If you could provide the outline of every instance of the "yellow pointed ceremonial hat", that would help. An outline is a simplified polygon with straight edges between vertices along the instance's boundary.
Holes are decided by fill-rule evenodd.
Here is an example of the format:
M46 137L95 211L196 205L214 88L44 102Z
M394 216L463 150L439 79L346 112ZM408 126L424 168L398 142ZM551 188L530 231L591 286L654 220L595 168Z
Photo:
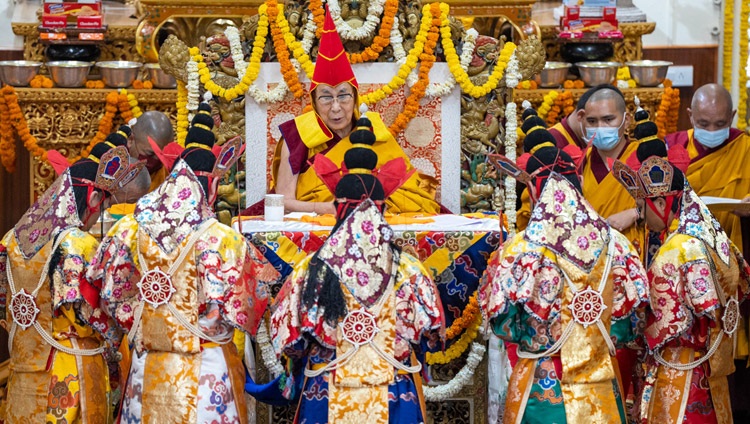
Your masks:
M311 84L310 91L314 90L320 84L328 85L334 87L344 82L348 82L356 89L358 89L358 84L335 26L327 6L326 7L326 14L322 33L319 45L319 49Z

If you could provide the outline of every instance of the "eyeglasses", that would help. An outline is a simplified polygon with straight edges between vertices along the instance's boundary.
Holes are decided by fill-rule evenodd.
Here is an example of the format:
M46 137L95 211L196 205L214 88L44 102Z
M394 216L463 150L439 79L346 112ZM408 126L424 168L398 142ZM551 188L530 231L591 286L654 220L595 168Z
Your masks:
M345 94L340 94L336 96L325 95L317 97L317 103L323 106L328 106L333 104L335 99L340 105L344 105L348 104L352 102L354 97L352 94L347 93Z

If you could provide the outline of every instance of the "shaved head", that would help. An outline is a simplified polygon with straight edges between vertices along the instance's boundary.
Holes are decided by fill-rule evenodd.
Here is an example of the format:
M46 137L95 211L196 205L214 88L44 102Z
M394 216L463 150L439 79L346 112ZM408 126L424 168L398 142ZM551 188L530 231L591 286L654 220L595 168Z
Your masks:
M688 111L692 123L695 128L700 128L710 131L714 131L729 127L733 120L735 112L731 96L729 92L721 85L712 83L704 85L697 89L692 99L691 106Z
M598 102L603 101L610 101L614 102L614 106L619 113L625 113L626 109L626 105L625 100L621 92L618 89L617 91L609 88L604 88L596 90L592 93L588 99L585 104Z
M117 192L113 193L117 202L122 203L130 203L128 204L136 203L138 199L149 192L151 181L150 174L146 168L143 168L127 185ZM138 160L134 158L131 158L132 163Z
M133 138L132 142L129 147L130 154L141 160L145 160L149 172L153 172L161 168L161 163L155 155L151 146L148 140L150 137L161 149L174 140L174 133L171 120L164 113L157 111L147 111L137 118L136 123L132 126Z
M712 83L701 86L697 89L692 99L691 106L692 110L705 105L719 106L732 111L733 105L730 93L722 86L718 84Z

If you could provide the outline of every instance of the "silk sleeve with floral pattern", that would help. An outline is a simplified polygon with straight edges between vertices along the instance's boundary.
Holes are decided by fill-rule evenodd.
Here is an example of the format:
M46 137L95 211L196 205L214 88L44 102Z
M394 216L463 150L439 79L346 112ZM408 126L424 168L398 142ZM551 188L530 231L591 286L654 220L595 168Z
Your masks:
M501 252L493 254L480 284L479 301L485 323L495 329L501 337L517 342L529 336L528 325L534 328L531 333L545 336L544 340L528 341L529 349L541 349L550 340L555 341L560 334L560 312L564 277L556 262L557 258L551 250L524 239L523 233L519 233L505 245ZM614 322L629 319L629 324L615 327L613 336L618 344L626 343L635 336L637 310L648 302L648 291L646 273L637 254L626 238L619 233L612 231L614 251L610 273L613 279L613 291L612 318Z
M427 333L436 332L440 343L444 340L444 315L437 288L418 259L402 252L400 262L399 281L396 287L396 331L394 355L397 360L404 361L409 357L413 345L419 345L424 337L431 337Z
M558 315L561 301L559 295L564 280L559 267L554 263L555 255L546 248L526 241L522 233L518 233L514 238L505 244L502 251L494 253L481 280L478 299L486 326L494 318L507 312L511 304L516 304L541 321L551 321Z
M679 344L705 349L709 326L716 326L715 318L711 312L721 307L708 255L702 242L694 237L676 233L668 239L654 258L648 272L650 284L650 312L647 316L647 326L645 332L646 343L651 350L657 349L675 339L680 338Z
M617 321L631 317L637 307L644 307L648 302L648 279L647 272L643 266L638 253L627 238L618 232L612 230L611 234L614 239L614 254L610 274L613 278L613 291L612 320Z
M197 272L200 291L203 296L202 304L214 303L218 305L223 319L234 327L254 336L268 304L268 286L279 278L279 274L260 252L238 233L223 224L215 223L205 234L203 238L195 243Z
M92 259L90 268L87 272L87 277L92 284L100 290L101 306L115 321L119 327L125 331L129 330L132 324L138 300L139 291L137 285L140 278L140 272L137 266L137 255L135 255L137 243L137 223L132 215L127 215L118 221L110 230L99 246L98 250Z
M86 272L98 246L98 241L90 234L79 229L70 230L60 243L59 248L59 262L51 264L52 270L52 282L51 280L53 310L56 311L65 305L75 305L74 310L78 318L89 325L107 340L118 340L122 337L113 320L100 308L99 290L86 278Z

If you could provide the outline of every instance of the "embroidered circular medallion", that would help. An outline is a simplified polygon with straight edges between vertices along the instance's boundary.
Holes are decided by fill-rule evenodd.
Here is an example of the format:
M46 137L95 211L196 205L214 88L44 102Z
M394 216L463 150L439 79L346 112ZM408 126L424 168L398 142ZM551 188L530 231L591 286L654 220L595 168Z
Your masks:
M157 307L168 302L171 296L176 290L173 285L169 276L160 270L150 270L142 277L138 284L141 295L144 300L154 306Z
M349 312L340 325L342 330L343 336L347 341L356 346L360 346L370 342L379 330L375 321L375 317L364 309L360 309Z
M737 300L733 297L728 300L722 317L723 327L724 331L729 335L733 335L737 328L739 324L740 317L739 308L739 304Z
M578 323L586 327L596 323L600 318L606 306L600 293L594 290L590 287L585 288L587 289L578 292L574 295L569 307L572 312L573 319Z
M12 296L10 304L10 309L13 321L24 329L26 329L34 324L38 315L40 310L37 306L35 298L23 289Z

